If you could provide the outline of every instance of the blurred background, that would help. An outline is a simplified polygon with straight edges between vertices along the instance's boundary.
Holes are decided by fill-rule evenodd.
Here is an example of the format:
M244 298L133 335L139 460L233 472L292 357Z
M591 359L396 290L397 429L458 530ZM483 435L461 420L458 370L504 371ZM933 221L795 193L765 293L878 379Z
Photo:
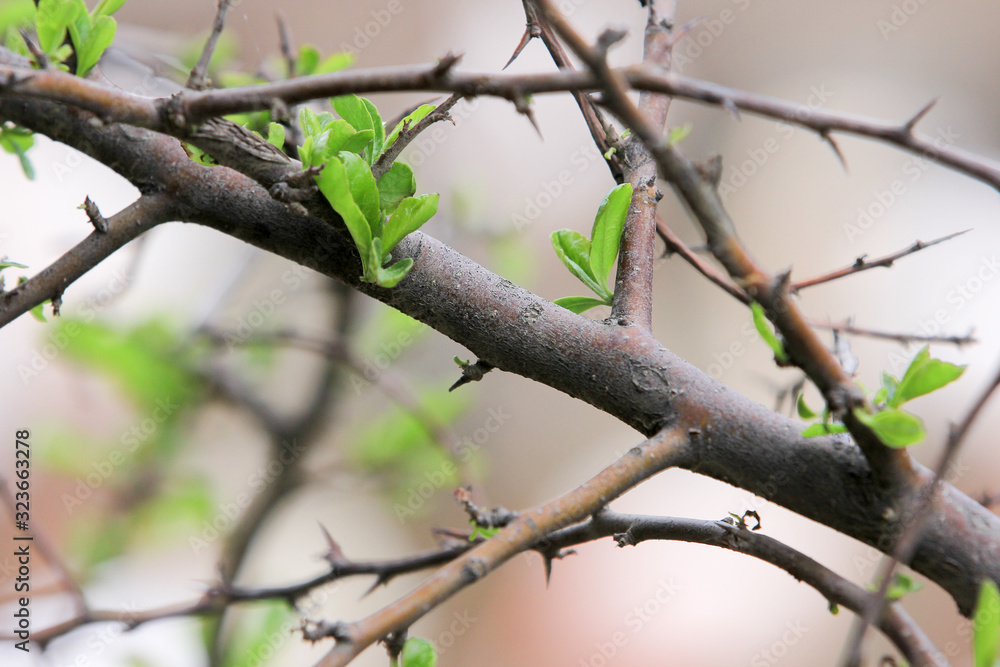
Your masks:
M281 497L246 546L237 581L250 586L289 584L324 572L322 523L353 560L397 557L436 546L432 527L469 528L450 492L461 480L474 484L476 501L520 510L551 499L588 478L642 438L615 420L544 386L498 371L449 395L463 347L365 297L350 298L313 272L196 225L169 224L120 251L66 291L60 321L22 317L2 331L0 434L31 429L33 519L84 586L92 608L138 611L196 599L215 579L236 527L267 498ZM925 421L929 438L911 451L933 466L947 432L996 370L1000 329L997 196L988 186L888 146L837 136L848 169L817 136L770 121L675 101L668 124L693 126L682 147L695 159L722 154L725 201L746 243L766 266L801 279L961 230L969 233L880 269L807 290L801 302L810 316L893 332L977 336L975 346L932 345L933 355L970 366L960 381L911 406ZM410 632L435 642L442 665L834 665L853 615L830 613L822 596L770 565L710 547L664 542L619 550L606 539L556 563L548 586L537 554L520 556L415 625ZM918 127L923 134L994 160L1000 153L996 36L1000 5L982 0L955 5L926 1L815 3L722 0L679 4L678 24L702 17L675 47L675 71L811 106L904 121L934 97L940 100ZM402 156L416 171L418 192L441 192L441 209L425 230L504 276L549 299L583 293L550 248L549 233L567 227L588 232L598 205L613 184L570 97L554 95L533 100L541 135L507 103L487 98L461 102L436 137L418 141ZM239 71L282 77L276 14L284 18L295 48L308 43L325 55L352 50L358 68L431 62L449 51L463 54L462 70L498 72L523 34L521 3L393 0L330 2L243 0L230 10L217 80ZM300 622L280 605L247 605L227 614L222 629L189 618L158 621L127 633L112 625L90 625L52 643L44 658L0 646L4 665L208 665L205 637L220 634L224 665L309 665L329 649L326 641L311 647L290 631ZM30 154L37 176L27 181L15 156L0 155L0 253L38 272L90 232L80 204L88 194L108 216L135 200L138 191L115 174L63 145L39 138ZM795 371L776 369L745 308L706 281L677 257L657 263L654 331L665 346L733 388L769 406L801 378ZM668 471L612 504L619 511L716 519L755 508L765 531L862 585L871 582L880 559L874 550L744 492L682 471ZM139 94L166 95L200 51L217 4L206 0L129 0L117 15L120 34L101 68L112 81ZM363 598L371 577L332 583L304 603L307 618L356 619L396 599L426 575L399 577ZM948 477L973 498L997 490L999 408L995 404L982 415ZM956 665L969 664L970 629L948 596L931 584L906 598L906 608ZM560 8L591 39L610 23L628 26L630 38L611 53L614 64L638 61L645 14L636 2L564 0ZM860 383L877 388L882 369L900 375L918 348L852 336ZM286 332L313 340L346 339L355 366L328 362L313 350L263 344ZM669 191L660 213L690 244L703 241ZM463 445L457 473L423 426L439 424ZM33 605L35 631L74 613L66 598ZM533 42L508 72L550 71L553 64L541 43ZM286 425L312 406L314 418L289 442L270 436L262 414ZM428 95L381 95L373 97L387 119ZM36 596L59 585L55 569L37 558L32 573ZM13 560L0 555L0 600L10 603ZM887 644L870 632L865 659L876 665ZM292 452L289 469L267 466L276 446ZM386 665L384 650L372 647L356 664ZM419 403L422 423L399 405ZM14 455L3 455L0 469L9 475Z

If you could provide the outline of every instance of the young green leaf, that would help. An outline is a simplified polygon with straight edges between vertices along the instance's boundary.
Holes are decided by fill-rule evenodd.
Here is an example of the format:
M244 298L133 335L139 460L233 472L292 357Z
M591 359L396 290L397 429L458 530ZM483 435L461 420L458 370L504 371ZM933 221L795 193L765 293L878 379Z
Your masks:
M29 180L34 180L35 172L26 152L33 146L34 140L33 133L25 128L14 125L5 126L0 123L0 148L17 156L20 162L22 170Z
M936 359L930 357L928 346L924 346L917 354L908 368L888 403L892 407L897 407L912 399L932 392L958 379L963 373L966 367L956 365Z
M410 258L405 258L388 267L378 267L376 283L381 286L387 288L395 287L409 272L413 265L413 260Z
M272 122L268 124L268 132L267 141L280 150L282 150L285 142L285 130L284 126L278 123Z
M391 214L405 198L413 196L416 188L414 175L411 168L403 162L395 162L385 174L379 179L377 183L381 207L386 214Z
M887 590L886 596L888 600L893 601L899 600L905 595L919 591L923 588L923 584L917 581L913 577L901 572L896 574L894 580L889 586Z
M624 223L629 209L632 196L632 186L626 182L613 188L602 202L597 212L592 232L590 258L591 274L599 285L606 286L612 266L618 254Z
M573 312L579 314L596 306L607 305L604 300L591 297L585 297L577 296L575 297L565 297L556 299L553 303Z
M384 124L380 115L375 105L369 100L365 98L360 98L366 109L372 121L372 128L375 134L371 149L367 155L369 163L373 163L376 157L384 150L385 134Z
M436 667L437 663L437 657L433 644L426 640L420 638L412 637L405 642L401 655L401 667Z
M812 419L816 417L816 413L809 408L804 399L804 394L800 393L797 400L797 412L800 418L805 419Z
M28 266L23 264L4 259L5 260L0 260L0 272L4 269L12 267L24 269L28 269Z
M439 194L427 194L417 197L410 197L402 200L393 214L385 224L382 234L384 252L389 253L407 235L418 229L434 215L437 211L439 200Z
M109 16L99 16L90 25L91 17L84 12L70 29L77 56L77 76L85 77L97 63L104 52L112 43L116 30L116 21Z
M975 667L993 667L1000 653L1000 591L994 581L985 578L980 588L977 602L973 616L973 643Z
M881 377L881 387L873 401L877 404L884 403L891 405L899 385L899 380L894 376L882 370Z
M775 359L780 363L785 363L789 360L782 343L777 337L772 330L763 308L758 302L751 302L750 307L752 312L753 322L759 334L766 344L772 349Z
M347 51L332 54L320 62L314 69L313 74L323 74L342 70L347 68L354 62L355 58L351 52Z
M870 414L861 408L856 408L853 413L859 420L873 431L883 443L892 448L902 448L913 444L922 440L926 434L922 421L914 415L894 408L886 408L874 414Z
M372 173L366 162L356 154L346 151L341 151L338 156L344 166L348 178L351 195L354 201L365 216L370 228L372 238L381 236L382 215L379 203L379 193Z
M30 313L35 320L41 322L46 322L47 320L44 314L44 306L51 302L47 300L31 308Z
M667 139L668 145L675 146L684 139L691 134L693 127L691 123L685 123L683 126L670 128Z
M325 123L322 122L320 117L310 108L304 106L299 109L299 125L306 137L317 135L324 129Z
M320 191L328 201L333 209L342 217L357 247L367 274L368 270L367 261L372 247L372 238L371 229L365 215L358 206L351 195L350 185L348 175L343 163L338 158L332 158L321 173L315 177Z
M385 141L385 146L384 150L392 146L398 137L405 123L410 129L437 107L435 105L427 104L423 104L408 115L395 126Z
M838 423L821 422L821 423L812 424L801 432L801 437L808 438L819 437L833 434L846 433L848 430L845 425Z
M371 130L375 133L369 145L365 160L370 164L381 150L384 139L384 128L378 111L370 101L355 95L346 95L330 99L333 107L341 117L353 126L357 131Z
M308 44L302 44L299 49L299 52L295 61L295 74L298 76L307 76L313 74L319 62L320 54L316 48Z
M47 54L52 55L57 50L64 40L67 29L76 19L80 11L82 2L77 3L70 0L40 0L36 9L36 32L40 48Z
M126 0L102 0L92 12L92 16L96 19L103 16L109 16L116 12L123 5Z
M564 229L553 232L551 236L553 246L558 257L569 270L590 289L604 299L610 302L611 295L606 286L600 285L594 276L590 261L591 249L591 242L583 235L573 230Z

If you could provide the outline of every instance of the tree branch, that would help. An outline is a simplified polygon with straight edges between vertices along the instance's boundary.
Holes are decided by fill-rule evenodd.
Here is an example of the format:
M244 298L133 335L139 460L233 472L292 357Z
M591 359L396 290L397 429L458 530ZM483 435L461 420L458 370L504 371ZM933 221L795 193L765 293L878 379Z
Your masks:
M406 629L430 610L463 588L479 580L515 555L531 547L553 530L584 520L615 498L645 479L669 467L675 466L689 456L688 434L676 429L668 429L629 451L626 455L578 488L548 503L520 514L492 538L450 562L409 594L365 619L352 623L334 623L323 633L336 639L335 647L318 663L316 667L334 667L346 665L364 649L392 633Z

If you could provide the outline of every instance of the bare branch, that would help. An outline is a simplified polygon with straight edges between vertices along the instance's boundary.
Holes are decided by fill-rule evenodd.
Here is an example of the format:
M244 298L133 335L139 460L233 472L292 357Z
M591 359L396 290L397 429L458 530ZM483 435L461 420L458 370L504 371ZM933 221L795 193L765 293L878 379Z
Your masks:
M178 210L173 199L167 195L142 195L138 200L107 220L108 232L95 231L48 267L10 291L0 294L0 328L45 301L61 297L67 287L118 249L150 229L173 218Z
M496 536L450 562L413 591L396 602L364 619L353 623L335 623L337 644L316 666L333 667L346 665L364 649L390 634L407 628L429 611L465 587L474 583L518 553L533 546L550 532L586 519L616 497L657 472L680 463L690 452L687 443L687 434L673 430L667 430L641 444L583 485L559 498L521 514L502 529Z
M850 275L875 268L883 267L890 268L896 260L964 234L972 230L966 229L936 239L926 243L918 240L905 249L883 257L871 260L866 260L865 255L858 257L854 263L842 269L810 279L792 283L789 287L790 292L794 294L805 288L831 281Z
M808 326L854 335L890 340L906 344L915 342L922 343L940 343L956 345L960 347L965 345L974 344L979 341L970 333L963 336L956 336L896 333L856 327L849 322L835 323L810 320Z
M186 83L186 88L194 90L203 90L206 86L206 80L209 66L220 36L224 28L226 14L232 0L218 0L218 7L212 29L197 63L192 70Z

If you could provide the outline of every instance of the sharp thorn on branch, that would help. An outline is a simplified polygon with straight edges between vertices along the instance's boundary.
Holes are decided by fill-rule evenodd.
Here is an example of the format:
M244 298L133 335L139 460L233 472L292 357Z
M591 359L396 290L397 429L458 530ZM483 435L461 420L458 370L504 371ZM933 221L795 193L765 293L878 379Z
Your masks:
M904 134L912 135L916 124L926 116L936 104L940 98L935 97L922 108L904 124L903 128Z
M78 208L83 209L91 222L95 228L97 232L106 233L109 231L109 225L107 219L103 217L97 205L87 195L84 202Z
M845 158L839 146L828 131L825 130L820 132L820 137L831 146L837 157L845 172L849 171Z
M527 24L524 32L520 40L513 53L502 69L505 70L510 66L532 39L541 35L540 30L537 25L530 24Z

